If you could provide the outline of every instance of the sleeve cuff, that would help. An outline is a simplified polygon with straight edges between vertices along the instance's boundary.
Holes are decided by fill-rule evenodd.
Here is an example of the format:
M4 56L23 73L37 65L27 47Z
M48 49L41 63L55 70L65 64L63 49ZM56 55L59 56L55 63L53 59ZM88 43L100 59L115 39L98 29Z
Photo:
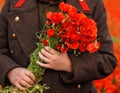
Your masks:
M0 78L0 84L3 86L7 86L5 85L9 84L9 80L7 78L7 74L10 70L14 68L19 67L19 65L14 62L15 61L9 58L9 57L4 55L0 55L0 67L1 65L0 70L1 75Z

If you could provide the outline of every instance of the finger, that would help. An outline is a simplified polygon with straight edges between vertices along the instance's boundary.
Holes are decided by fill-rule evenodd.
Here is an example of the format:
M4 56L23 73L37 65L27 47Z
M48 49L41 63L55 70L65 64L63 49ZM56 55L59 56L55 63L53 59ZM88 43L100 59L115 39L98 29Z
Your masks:
M40 52L39 53L39 57L44 61L47 63L49 63L49 59L46 57Z
M15 85L18 89L22 91L25 90L25 87L24 87L18 83L15 84Z
M45 57L49 58L48 59L52 57L52 55L49 51L44 48L42 50L41 48L41 52Z
M27 82L23 80L19 83L23 86L27 88L32 86Z
M47 64L37 61L36 63L42 67L46 68L50 68L50 66L51 65Z
M33 80L31 81L35 82L35 77L33 73L28 70L28 73L25 73Z
M48 51L50 52L48 53L51 53L53 55L57 54L57 51L47 46L45 46L45 50Z
M25 75L23 75L22 80L23 80L31 85L34 85L34 82L30 77L28 73L25 73Z

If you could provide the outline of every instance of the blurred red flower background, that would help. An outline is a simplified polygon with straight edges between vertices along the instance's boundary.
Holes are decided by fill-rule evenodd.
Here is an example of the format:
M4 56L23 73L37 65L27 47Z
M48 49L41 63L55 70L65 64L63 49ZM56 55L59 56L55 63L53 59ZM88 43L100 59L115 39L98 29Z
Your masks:
M109 30L112 36L114 43L114 48L115 54L117 58L118 62L118 64L115 70L111 75L104 79L95 81L94 83L96 86L98 90L98 93L120 93L120 35L119 31L120 29L120 21L119 23L120 17L120 8L118 8L120 3L120 0L115 0L117 1L111 0L104 0L105 5L106 7L108 18L108 22Z
M105 5L106 7L108 18L108 22L109 30L112 36L114 43L114 48L115 54L117 58L118 62L118 64L115 70L111 75L104 79L100 80L96 80L94 83L97 89L98 89L98 93L120 93L120 36L119 32L120 28L120 21L119 23L120 17L120 7L119 9L120 0L104 0ZM3 3L4 5L4 0L0 0L0 10L1 10ZM0 87L1 89L1 85Z
M4 0L0 0L0 11L4 3Z

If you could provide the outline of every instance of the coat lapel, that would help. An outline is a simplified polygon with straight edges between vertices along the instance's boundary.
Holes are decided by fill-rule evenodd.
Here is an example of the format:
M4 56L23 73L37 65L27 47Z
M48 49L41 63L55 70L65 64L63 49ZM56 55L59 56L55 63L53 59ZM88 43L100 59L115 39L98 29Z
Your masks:
M35 35L36 32L39 31L38 15L38 11L37 7L36 0L26 0L26 1L23 6L18 8L14 8L14 6L17 2L19 0L10 0L14 2L11 2L10 13L8 15L8 21L10 25L11 26L14 33L16 33L17 39L24 52L27 55L25 56L29 56L32 51L33 53L33 51L36 47L36 43L37 39Z

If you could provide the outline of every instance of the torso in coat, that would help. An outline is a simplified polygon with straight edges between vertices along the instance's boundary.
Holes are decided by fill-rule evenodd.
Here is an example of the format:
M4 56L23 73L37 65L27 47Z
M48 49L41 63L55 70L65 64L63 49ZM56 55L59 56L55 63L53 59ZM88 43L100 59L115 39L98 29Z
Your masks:
M14 5L19 1L17 0L10 0L9 9L9 11L7 15L8 25L8 45L10 53L10 57L18 64L23 67L27 67L29 63L29 55L34 51L36 47L36 43L38 40L35 34L35 33L40 31L42 28L44 22L43 22L45 18L44 17L42 14L45 10L47 11L55 11L57 10L57 6L58 5L54 6L48 4L37 4L39 3L35 1L37 0L26 0L26 2L22 6L18 8L14 8ZM97 93L91 81L87 81L82 83L77 83L79 82L74 83L64 82L63 78L69 77L66 79L72 79L73 77L74 76L70 74L65 72L50 70L52 69L47 69L42 81L42 83L47 84L50 88L50 89L45 91L45 93ZM94 15L94 8L95 10L97 0L86 0L89 7L90 7L91 11L83 11L78 1L79 0L66 0L66 2L73 5L77 8L78 12L83 12L90 18L92 18ZM41 6L46 7L46 10L39 9ZM38 5L42 5L40 6Z
M41 30L43 25L42 26L38 23L42 21L39 19L45 19L45 18L42 14L44 10L40 9L41 11L41 13L38 9L38 2L37 4L34 0L28 0L25 5L20 8L16 9L12 8L11 9L8 15L9 27L9 45L11 52L11 57L17 61L17 63L21 65L22 66L27 67L27 66L29 63L29 57L30 53L36 48L37 37L36 39L35 33ZM62 81L60 77L60 73L57 71L52 70L48 69L45 74L42 82L50 87L51 88L44 93L90 93L91 89L88 88L93 85L91 84L93 83L79 84L66 84ZM68 3L74 4L77 8L79 13L82 10L80 6L77 1L78 0L68 0ZM59 9L54 9L58 6L52 6L47 4L39 4L39 5L46 6L46 11L54 11ZM91 12L85 12L90 15L87 16L91 17L92 10ZM15 33L15 37L13 36ZM92 89L93 91L94 89L94 88ZM56 7L54 8L52 7ZM42 16L39 16L40 15ZM42 22L43 24L43 21ZM82 91L84 92L81 92Z

